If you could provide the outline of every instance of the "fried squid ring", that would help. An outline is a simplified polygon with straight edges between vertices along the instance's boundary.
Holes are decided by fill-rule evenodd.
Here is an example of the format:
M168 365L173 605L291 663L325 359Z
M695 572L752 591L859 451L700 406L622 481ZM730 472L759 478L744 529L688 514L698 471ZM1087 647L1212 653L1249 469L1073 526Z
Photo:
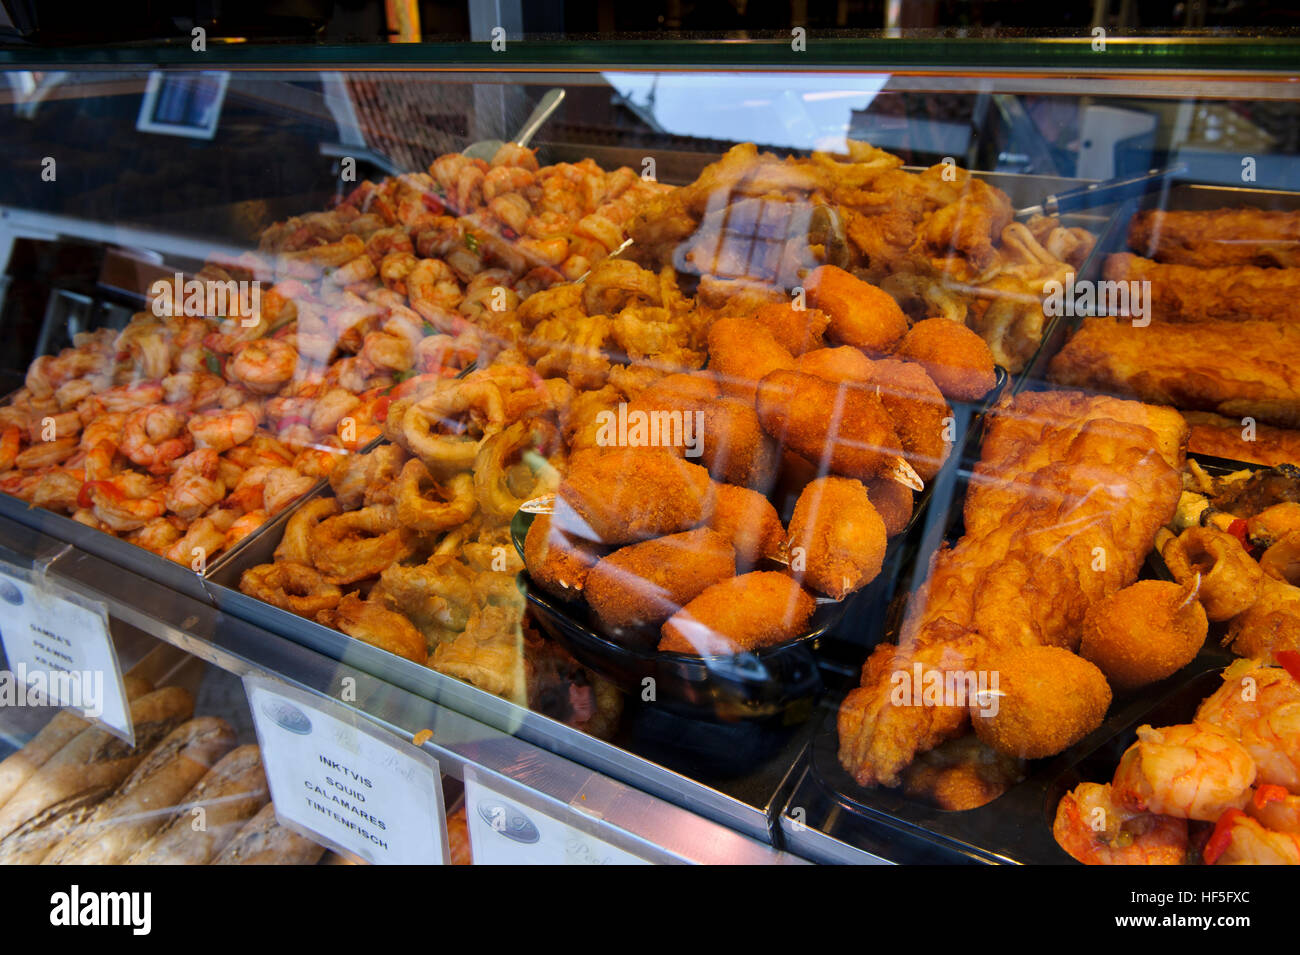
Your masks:
M510 462L517 454L535 446L538 436L526 422L518 422L508 428L484 440L481 444L473 466L473 482L478 503L487 516L501 522L509 522L527 498L513 493L510 487Z
M308 564L285 560L253 567L245 571L240 580L240 590L249 595L298 615L314 620L320 613L332 610L339 605L342 594L339 588L326 580L320 572Z
M1189 587L1197 574L1201 577L1199 598L1210 621L1228 620L1252 606L1260 594L1263 572L1236 537L1213 527L1190 527L1165 545L1162 554L1172 574L1179 583Z
M477 429L484 438L499 432L504 425L504 403L499 386L489 381L470 382L462 380L448 382L447 386L407 408L402 420L401 443L412 453L421 459L434 477L440 479L468 470L473 466L482 438L473 437L470 430ZM467 423L460 420L467 416Z
M312 552L311 533L320 522L341 512L340 502L334 498L323 497L306 502L287 521L281 542L276 548L273 556L278 561L289 561L312 566Z
M353 583L378 574L391 565L411 556L413 546L410 536L396 525L395 507L388 505L374 505L354 512L344 513L323 521L311 530L311 538L313 562L331 583L344 584Z
M474 491L474 478L467 473L453 475L440 486L420 460L411 459L404 465L397 482L396 505L397 520L403 527L424 533L445 531L459 526L471 518L478 505Z

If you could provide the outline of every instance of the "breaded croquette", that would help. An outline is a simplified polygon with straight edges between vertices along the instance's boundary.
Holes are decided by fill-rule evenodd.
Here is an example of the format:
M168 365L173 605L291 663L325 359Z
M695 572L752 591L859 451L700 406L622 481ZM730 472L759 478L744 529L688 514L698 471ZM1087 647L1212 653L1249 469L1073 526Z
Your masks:
M931 318L917 323L907 333L897 351L896 357L920 363L945 396L953 400L975 401L987 394L996 384L995 362L988 346L978 334L958 322L943 318Z
M813 308L798 308L788 303L773 303L760 307L752 317L768 329L780 344L796 357L823 347L825 335L830 319L823 311Z
M567 599L571 598L582 591L589 572L603 556L603 550L586 541L569 536L553 524L551 515L542 514L535 517L525 537L524 556L526 567L533 582L551 594Z
M985 698L969 701L970 718L980 739L1000 752L1020 758L1039 758L1055 755L1084 738L1101 725L1113 696L1104 675L1097 667L1063 648L1052 646L1007 647L980 657L979 665L997 676L997 684Z
M702 461L716 481L767 491L772 486L779 459L779 444L764 431L752 403L732 398L723 397L709 402L703 407L703 423L701 431Z
M901 308L889 294L836 266L824 265L812 271L804 281L809 303L831 316L827 334L832 341L862 349L872 358L892 353L908 331L906 318Z
M587 577L585 595L590 606L605 627L612 630L650 625L659 626L683 606L712 584L734 577L736 571L735 552L727 538L707 527L623 547L600 561Z
M850 346L841 346L832 348L821 348L805 353L796 359L795 370L820 377L833 382L846 382L864 384L870 381L874 362L858 349Z
M864 481L888 473L893 460L902 458L902 449L890 417L877 396L866 388L836 384L814 376L798 372L778 370L769 374L761 381L757 395L757 412L765 431L811 462L823 465L832 472Z
M761 494L751 489L727 484L717 484L714 511L708 521L709 527L730 540L735 551L737 571L745 573L762 558L776 554L785 537L785 531L771 502Z
M767 328L751 318L721 318L713 323L708 332L708 369L716 378L724 393L745 400L752 401L759 380L772 370L794 368L794 357L773 335Z
M942 393L920 364L887 359L873 362L870 385L875 387L881 402L891 417L906 459L925 482L929 481L937 474L951 451L952 412Z
M865 482L869 498L885 525L887 536L891 538L900 533L906 528L912 517L914 505L914 494L910 488L888 479L878 478Z
M1091 605L1084 619L1079 654L1097 666L1116 690L1133 689L1168 677L1191 661L1202 648L1208 633L1208 618L1196 595L1196 585L1185 587L1169 581L1143 579Z
M812 589L840 600L865 586L881 572L887 542L886 526L870 500L866 487L857 479L824 477L811 482L799 497L789 529L791 571Z
M560 485L553 522L569 534L613 546L617 546L690 529L706 520L713 507L713 484L706 469L686 461L667 450L656 448L586 450L571 457L569 472Z
M729 655L774 645L794 638L805 632L817 604L791 577L779 572L751 572L710 586L687 604L663 625L659 650L698 655Z

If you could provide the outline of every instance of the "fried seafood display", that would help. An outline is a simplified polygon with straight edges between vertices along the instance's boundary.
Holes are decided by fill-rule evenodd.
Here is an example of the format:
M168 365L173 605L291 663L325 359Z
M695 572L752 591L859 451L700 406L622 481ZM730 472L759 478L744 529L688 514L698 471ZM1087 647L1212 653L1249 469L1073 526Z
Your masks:
M1150 283L1149 303L1153 320L1175 322L1240 321L1265 320L1283 322L1300 322L1300 268L1264 268L1247 265L1203 267L1155 262L1125 252L1107 256L1103 276L1108 281Z
M248 568L239 581L243 592L397 655L464 680L486 690L600 734L611 733L620 705L617 694L537 635L526 622L524 599L515 578L521 566L508 537L508 523L524 500L555 490L563 449L558 445L554 406L541 380L525 366L500 362L457 379L428 380L391 404L384 428L390 442L351 457L330 475L331 494L306 501L288 520L272 562Z
M1300 864L1300 655L1293 651L1274 667L1253 659L1240 659L1222 672L1223 686L1199 705L1191 723L1157 728L1145 724L1137 730L1137 740L1123 753L1110 784L1082 783L1059 801L1052 831L1057 843L1075 859L1086 864Z
M1269 663L1280 660L1279 654L1300 651L1300 469L1290 465L1253 471L1246 469L1220 477L1210 476L1193 461L1184 476L1184 491L1172 522L1158 535L1157 546L1169 570L1199 602L1210 622L1226 624L1223 641L1234 653Z
M964 507L965 536L936 555L928 578L910 600L897 643L879 645L863 667L861 684L842 704L838 719L841 763L860 785L898 786L908 765L919 755L963 734L972 723L984 744L1015 760L1058 753L1100 725L1112 694L1102 670L1076 654L1088 609L1134 582L1158 530L1175 513L1187 427L1173 410L1072 392L1042 392L1003 400L992 415ZM896 694L897 675L970 687L972 692L918 702ZM972 678L998 673L1005 681L993 696L975 691Z
M881 288L914 320L939 316L971 327L985 339L998 363L1014 372L1024 367L1042 339L1044 283L1063 279L1084 262L1096 239L1084 230L1063 228L1058 220L1040 217L1024 224L1013 222L1011 204L1003 193L950 164L935 166L918 174L901 169L902 159L864 143L850 141L845 158L815 151L811 157L779 159L748 144L738 145L705 170L694 183L650 200L628 227L635 243L627 253L641 264L657 268L667 265L700 276L699 295L706 307L742 301L752 309L806 284L801 280L820 265L841 266ZM882 351L906 330L895 317L882 325L860 329L866 336L844 342Z

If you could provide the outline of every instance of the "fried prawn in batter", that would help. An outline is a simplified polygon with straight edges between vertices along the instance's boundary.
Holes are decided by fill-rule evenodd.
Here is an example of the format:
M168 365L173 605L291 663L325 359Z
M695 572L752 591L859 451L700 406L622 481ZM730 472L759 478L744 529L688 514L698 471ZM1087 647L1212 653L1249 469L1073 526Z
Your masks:
M1101 669L1112 686L1118 690L1133 689L1168 677L1191 661L1202 648L1208 633L1208 620L1205 610L1196 599L1198 583L1187 586L1160 580L1142 580L1091 605L1084 619L1079 654Z
M1058 754L1100 727L1113 696L1102 672L1093 664L1058 646L1021 646L994 651L978 660L981 668L997 675L997 687L990 681L989 692L981 699L977 691L968 699L971 721L980 739L998 751L1017 758L1040 758Z
M791 371L774 371L761 381L757 396L757 409L760 422L768 433L811 462L821 462L833 473L864 480L890 473L902 456L902 449L891 419L878 397L866 388L837 385L815 376Z
M780 643L798 636L805 631L815 609L815 601L790 576L777 572L753 572L711 585L663 624L659 650L698 655L734 654Z
M423 665L428 656L424 638L405 616L386 609L372 601L361 599L356 592L342 597L335 609L323 612L318 618L318 622L333 627L354 638Z
M760 307L753 315L754 320L763 325L784 348L796 357L824 346L825 335L831 319L825 312L815 308L796 308L793 304L781 303L772 303Z
M952 449L953 429L952 412L941 391L920 364L888 359L873 363L870 385L875 387L881 402L891 417L906 459L925 482L930 481L940 470Z
M839 600L865 586L881 572L887 541L885 524L870 501L867 489L859 480L835 477L824 477L811 482L800 495L789 528L791 568L812 589Z
M582 539L571 536L555 526L550 515L537 515L530 526L525 539L524 559L530 576L535 583L553 595L568 599L584 589L589 573L603 555L603 550Z
M989 392L996 384L995 362L988 346L978 334L958 322L944 318L931 318L917 323L907 333L898 349L896 357L920 363L946 398L965 401L976 401Z
M714 509L707 524L710 528L730 540L734 550L737 569L743 573L753 567L760 559L776 555L785 538L785 532L775 508L767 498L754 490L728 484L717 484Z
M603 625L611 630L661 624L712 584L734 577L736 569L735 553L727 538L707 527L623 547L602 559L587 576L585 591L587 601Z
M705 521L713 506L713 485L705 468L680 459L667 450L650 448L587 450L571 457L569 474L561 482L553 522L567 532L612 546L617 546L690 529Z
M344 513L324 520L311 531L313 562L332 583L343 584L353 583L380 574L385 568L410 556L413 551L413 536L397 525L394 506L373 505L357 511Z
M753 319L743 318L721 318L714 322L708 333L709 370L716 378L725 393L744 400L752 400L759 381L772 370L793 368L795 363L793 355L781 345L768 329Z
M829 315L828 337L839 343L859 348L874 358L893 352L908 330L906 317L897 302L886 292L833 265L825 265L814 270L804 279L809 303Z
M277 559L274 563L260 565L247 569L241 577L239 587L242 592L303 617L314 620L321 613L336 608L342 596L340 589L327 581L321 573L309 564Z

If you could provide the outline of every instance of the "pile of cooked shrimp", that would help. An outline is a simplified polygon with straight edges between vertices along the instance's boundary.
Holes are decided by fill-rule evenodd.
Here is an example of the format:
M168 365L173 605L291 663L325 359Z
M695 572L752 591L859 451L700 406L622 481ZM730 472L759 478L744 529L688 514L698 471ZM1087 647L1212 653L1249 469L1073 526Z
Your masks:
M106 329L77 336L71 348L33 361L24 387L0 413L0 489L188 565L202 566L298 498L346 455L380 436L389 404L416 388L486 358L501 346L485 328L484 315L510 311L533 291L584 273L623 241L623 224L658 187L625 168L607 174L590 161L539 168L532 151L507 145L489 163L454 154L439 158L427 172L362 184L335 209L288 220L265 231L258 252L206 264L196 277L207 290L232 281L257 282L260 298L203 297L215 314L196 314L180 288L164 290L120 332Z
M1222 672L1223 685L1199 706L1191 723L1159 728L1144 725L1137 730L1137 741L1124 752L1111 783L1082 783L1060 800L1053 828L1056 841L1077 860L1089 864L1181 864L1200 861L1210 864L1300 864L1300 653L1282 650L1276 668L1248 658L1239 659Z

